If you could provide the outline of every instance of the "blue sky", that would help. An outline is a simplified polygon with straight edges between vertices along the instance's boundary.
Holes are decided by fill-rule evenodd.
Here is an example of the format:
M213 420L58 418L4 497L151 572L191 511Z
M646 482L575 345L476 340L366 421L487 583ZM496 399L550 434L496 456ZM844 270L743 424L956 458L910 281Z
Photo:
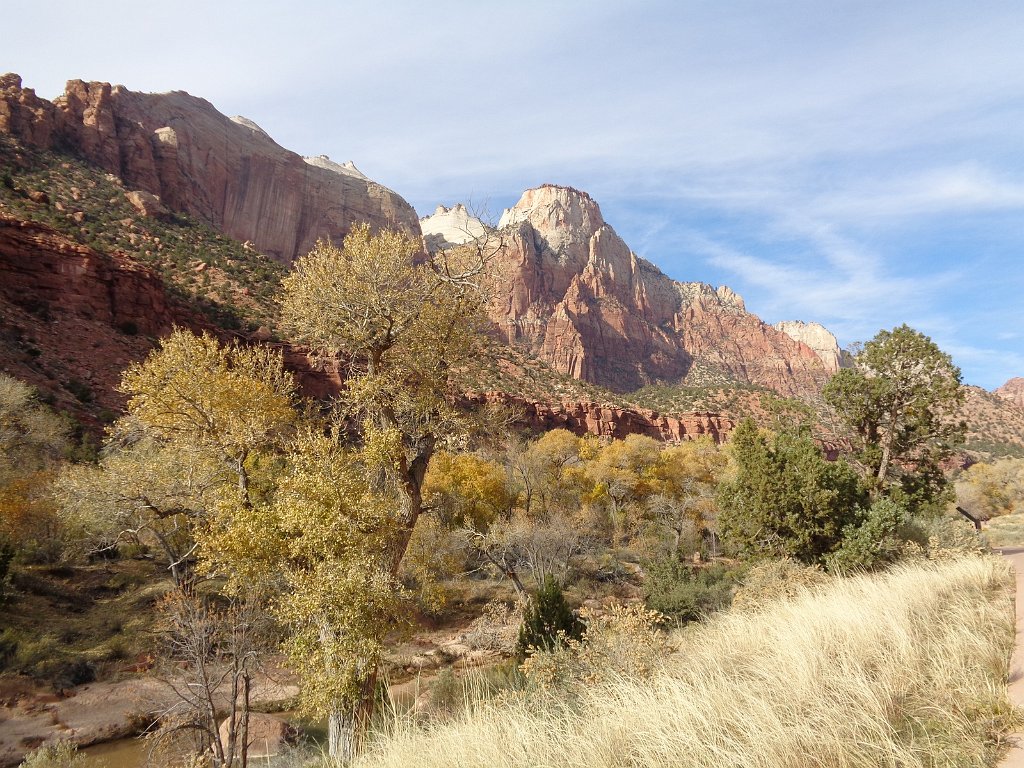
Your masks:
M904 322L930 335L962 368L966 382L992 388L1024 370L1024 5L1019 2L827 2L685 2L443 2L232 2L204 3L8 1L0 71L16 71L43 96L53 98L70 78L104 80L147 91L185 90L210 100L224 113L252 118L289 150L347 160L404 196L424 215L441 203L469 201L497 216L527 188L549 181L587 190L628 245L676 279L729 284L764 320L813 319L831 328L844 346Z

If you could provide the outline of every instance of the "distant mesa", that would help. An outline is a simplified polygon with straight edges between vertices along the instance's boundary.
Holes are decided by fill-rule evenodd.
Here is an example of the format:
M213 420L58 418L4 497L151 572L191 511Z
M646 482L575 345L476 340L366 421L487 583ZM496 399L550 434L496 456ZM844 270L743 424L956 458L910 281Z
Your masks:
M200 218L236 240L252 242L259 250L286 264L309 251L319 238L339 242L355 223L366 221L374 228L399 227L418 237L420 230L416 212L402 197L369 179L350 164L337 164L324 157L304 158L279 146L254 122L244 117L226 118L207 101L180 91L161 94L139 93L103 82L68 81L64 94L51 102L41 99L14 74L0 75L0 131L38 149L68 148L100 168L119 177L127 188L155 195L167 209Z
M827 370L832 373L837 372L841 366L842 353L835 336L823 326L816 322L792 321L783 321L775 324L775 328L785 333L795 340L803 343L812 349L819 357Z

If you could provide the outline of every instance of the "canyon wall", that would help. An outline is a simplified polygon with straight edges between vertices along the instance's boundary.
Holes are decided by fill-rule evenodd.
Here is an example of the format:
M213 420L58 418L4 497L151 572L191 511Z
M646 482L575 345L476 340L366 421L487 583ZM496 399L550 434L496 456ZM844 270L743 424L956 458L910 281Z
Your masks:
M567 375L626 392L654 382L679 383L697 369L714 371L736 381L765 386L787 396L818 392L830 373L815 350L747 312L741 298L727 287L675 281L632 252L603 218L599 206L588 194L566 187L548 185L525 192L517 205L505 211L498 225L503 244L494 261L497 269L489 315L510 343L519 344Z
M420 232L417 214L399 195L369 179L351 165L334 163L324 156L305 158L278 145L251 120L225 117L207 101L180 91L161 94L140 93L98 82L68 81L65 93L51 102L39 98L16 74L0 75L0 133L6 133L35 148L68 150L122 179L126 187L154 194L171 210L200 218L236 240L252 242L259 250L285 263L308 252L320 237L339 241L355 223L368 222L373 228L398 227L418 236Z

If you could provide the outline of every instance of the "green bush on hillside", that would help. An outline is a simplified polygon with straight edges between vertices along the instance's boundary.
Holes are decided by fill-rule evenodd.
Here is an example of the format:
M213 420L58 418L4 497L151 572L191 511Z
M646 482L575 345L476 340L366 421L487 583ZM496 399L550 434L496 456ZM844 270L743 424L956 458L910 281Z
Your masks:
M708 567L695 567L670 556L650 563L646 566L645 593L646 603L651 608L676 621L685 622L697 620L709 614L728 607L731 602L733 588L739 577L738 571L721 564L714 564Z
M516 647L516 655L521 661L537 649L550 650L562 639L570 638L576 640L582 637L584 626L566 602L561 588L554 576L548 575L526 608Z

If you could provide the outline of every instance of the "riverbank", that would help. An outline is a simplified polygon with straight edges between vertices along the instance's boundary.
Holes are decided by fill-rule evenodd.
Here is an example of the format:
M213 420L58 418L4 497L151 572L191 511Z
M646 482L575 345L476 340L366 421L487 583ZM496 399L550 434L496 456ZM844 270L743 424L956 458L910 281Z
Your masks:
M175 693L167 683L152 675L141 674L136 677L114 682L98 682L84 685L56 694L23 682L17 687L15 681L6 681L7 686L0 709L0 768L18 764L28 752L45 742L69 740L82 747L132 736L147 726L156 714L166 709L177 701ZM253 685L253 703L259 709L272 709L288 705L298 695L298 686L293 676L284 670L276 668L258 676Z

